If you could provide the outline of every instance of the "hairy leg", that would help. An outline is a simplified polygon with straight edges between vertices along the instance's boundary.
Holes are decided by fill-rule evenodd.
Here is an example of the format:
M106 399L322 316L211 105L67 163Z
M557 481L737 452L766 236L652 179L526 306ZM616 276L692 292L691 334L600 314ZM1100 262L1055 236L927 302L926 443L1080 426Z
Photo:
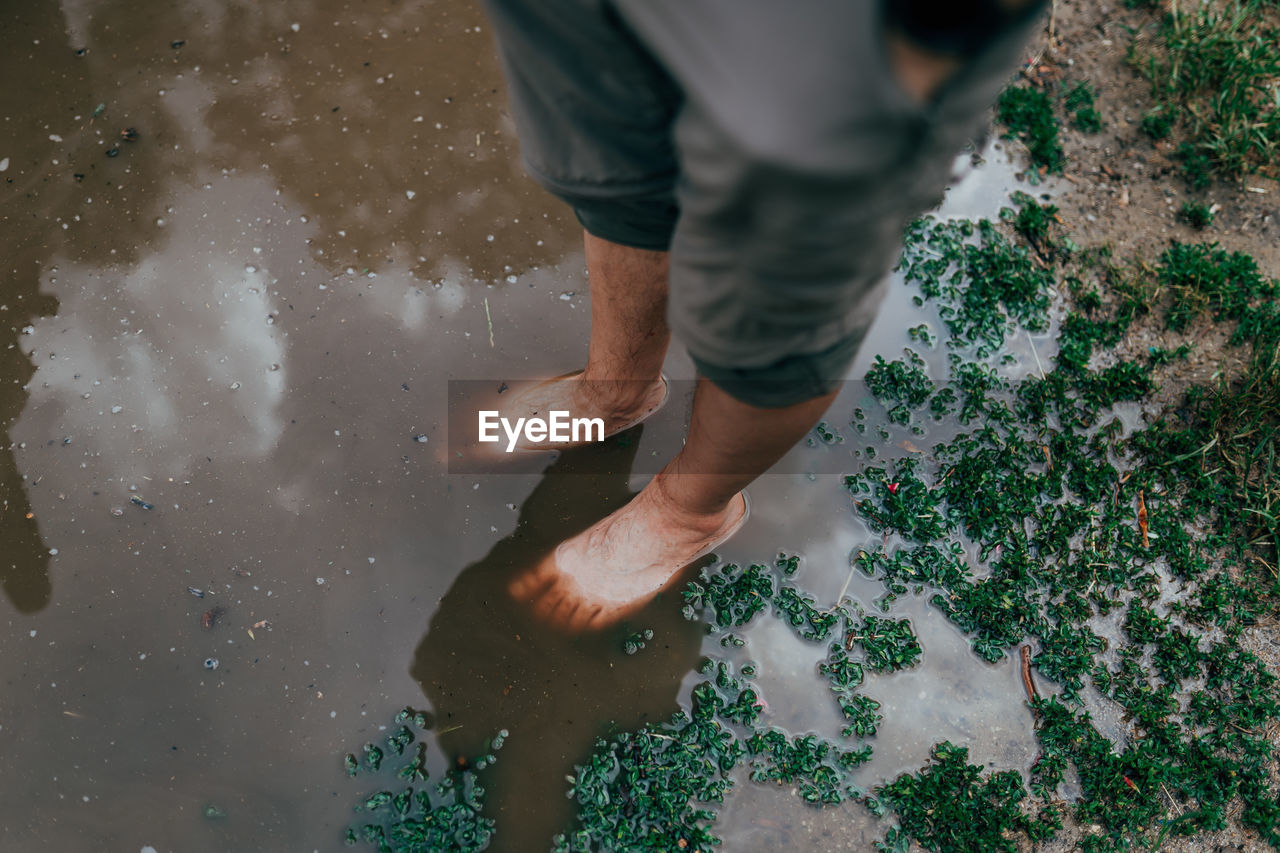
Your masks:
M779 409L763 409L740 402L704 379L697 388L689 434L685 447L630 503L566 542L538 566L514 582L511 591L518 598L531 601L542 615L570 630L596 629L627 617L672 583L684 568L734 533L745 519L746 503L740 491L779 459L812 427L829 405L835 393Z
M603 419L606 437L627 428L659 407L666 399L667 390L660 376L671 334L666 322L668 253L639 249L612 243L584 232L591 302L591 328L586 369L527 388L503 403L504 417L544 416L549 410L566 410L576 417L599 417ZM546 445L520 444L523 449L548 449Z
M583 373L584 380L606 384L613 381L653 381L659 377L670 339L666 318L668 283L668 253L634 248L612 243L584 232L585 251L591 297L591 332L587 365Z

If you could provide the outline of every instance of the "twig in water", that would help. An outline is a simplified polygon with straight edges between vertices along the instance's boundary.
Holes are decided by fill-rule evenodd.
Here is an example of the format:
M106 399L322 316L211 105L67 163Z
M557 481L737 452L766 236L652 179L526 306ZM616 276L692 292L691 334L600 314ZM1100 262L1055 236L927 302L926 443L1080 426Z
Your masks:
M1148 517L1144 497L1143 490L1139 490L1137 508L1137 521L1142 536L1143 548L1149 548L1148 527Z
M1031 672L1031 651L1029 645L1023 645L1020 650L1021 668L1021 672L1024 688L1028 696L1028 700L1034 703L1039 701L1040 697L1037 689L1034 683Z
M1029 330L1024 330L1026 333L1029 345L1042 379L1043 380L1047 379L1045 373L1033 340L1031 337Z

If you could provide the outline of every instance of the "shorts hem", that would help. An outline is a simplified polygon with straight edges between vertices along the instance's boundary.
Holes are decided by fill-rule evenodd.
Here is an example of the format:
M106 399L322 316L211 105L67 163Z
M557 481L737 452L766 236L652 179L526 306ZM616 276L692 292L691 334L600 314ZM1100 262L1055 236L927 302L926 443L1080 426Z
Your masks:
M631 181L613 181L598 183L579 181L568 181L551 177L537 167L526 158L522 158L524 168L533 180L549 192L572 205L575 199L592 200L610 200L642 195L651 195L664 192L673 192L677 176L675 171L655 177Z
M711 364L689 353L699 374L738 401L759 408L784 408L826 395L840 387L864 337L860 331L848 335L822 352L787 356L767 366L752 368L727 368Z

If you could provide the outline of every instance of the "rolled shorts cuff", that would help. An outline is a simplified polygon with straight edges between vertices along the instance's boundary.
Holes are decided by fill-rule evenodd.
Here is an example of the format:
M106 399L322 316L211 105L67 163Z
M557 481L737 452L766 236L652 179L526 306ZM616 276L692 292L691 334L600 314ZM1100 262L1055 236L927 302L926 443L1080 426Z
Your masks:
M669 251L679 211L671 192L613 198L574 198L569 201L579 222L588 233L610 242L634 248L656 251Z
M844 380L865 334L861 329L846 336L827 349L817 353L787 356L765 367L739 368L713 365L691 354L698 373L740 402L759 408L783 408L834 392Z

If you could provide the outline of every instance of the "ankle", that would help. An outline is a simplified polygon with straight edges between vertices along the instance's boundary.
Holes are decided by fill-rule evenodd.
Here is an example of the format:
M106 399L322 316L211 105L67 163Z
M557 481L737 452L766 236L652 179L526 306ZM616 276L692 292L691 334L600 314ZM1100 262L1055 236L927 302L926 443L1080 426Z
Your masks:
M575 403L586 411L603 412L618 418L637 414L651 396L654 385L660 378L660 374L651 378L633 379L602 378L592 373L589 366L576 384L574 391Z
M713 528L720 524L737 494L733 493L722 499L715 488L714 478L683 474L669 474L664 472L658 474L648 485L645 490L659 512L684 519L695 525Z

